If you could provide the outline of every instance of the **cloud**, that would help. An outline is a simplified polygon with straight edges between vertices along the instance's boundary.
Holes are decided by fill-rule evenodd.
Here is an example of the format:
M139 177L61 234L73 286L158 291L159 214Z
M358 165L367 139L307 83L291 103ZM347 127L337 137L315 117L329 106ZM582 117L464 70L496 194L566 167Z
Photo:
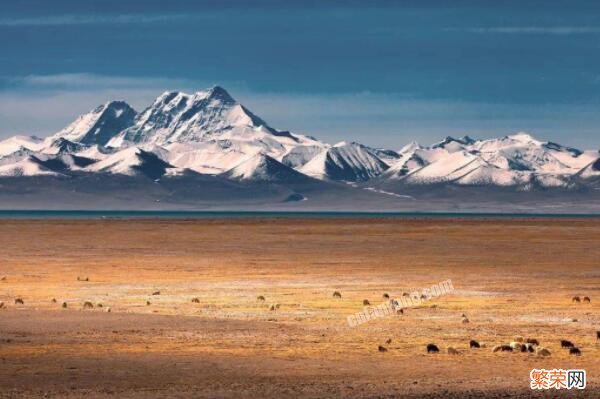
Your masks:
M95 25L118 24L143 24L173 21L200 17L199 15L173 14L150 15L148 14L130 14L108 15L85 15L68 14L64 15L48 16L23 18L4 18L0 19L0 26L51 26L74 25Z
M184 86L188 86L193 83L184 79L178 79L155 77L143 77L113 76L84 73L63 73L65 74L43 75L29 75L20 77L6 78L4 80L8 86L17 87L22 91L33 90L84 90L114 88L124 89L139 88L159 88L172 89Z
M587 34L600 34L600 27L586 26L588 27L568 26L551 26L547 27L531 26L514 26L510 27L483 27L461 28L449 28L448 31L464 31L479 34L527 34L550 35L564 35Z

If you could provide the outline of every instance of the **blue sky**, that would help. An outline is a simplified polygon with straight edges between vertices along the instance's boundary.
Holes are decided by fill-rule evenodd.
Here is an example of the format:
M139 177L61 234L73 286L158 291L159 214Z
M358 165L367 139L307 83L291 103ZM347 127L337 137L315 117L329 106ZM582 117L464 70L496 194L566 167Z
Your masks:
M584 148L600 148L600 2L506 1L446 1L347 2L319 1L173 1L77 1L4 1L0 8L0 138L19 133L45 135L56 131L85 111L110 99L124 99L140 110L164 90L195 91L218 83L274 127L310 134L330 142L351 138L375 146L397 148L414 139L427 145L447 135L468 134L483 138L525 130L541 138Z

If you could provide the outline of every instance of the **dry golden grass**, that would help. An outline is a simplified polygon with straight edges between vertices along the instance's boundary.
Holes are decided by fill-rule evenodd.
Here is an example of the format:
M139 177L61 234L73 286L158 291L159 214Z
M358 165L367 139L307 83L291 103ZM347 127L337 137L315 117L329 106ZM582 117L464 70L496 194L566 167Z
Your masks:
M586 368L589 388L577 397L599 397L600 347L595 331L600 329L600 220L416 219L294 219L250 218L182 220L61 220L3 221L0 225L0 278L0 299L6 307L0 310L0 396L94 396L141 397L156 396L211 397L377 397L384 396L529 397L529 371L533 368ZM451 278L456 290L397 316L384 317L351 329L345 318L363 309L363 298L375 305L385 302L384 292L392 298ZM510 341L514 335L537 338L553 352L549 359L527 354L492 354L491 346ZM558 347L561 338L573 340L584 354L576 359ZM424 346L432 341L440 347L441 354L427 356ZM571 304L573 295L591 296L591 304ZM488 344L488 348L469 349L470 338ZM82 309L85 301L104 304L104 308ZM459 350L460 355L447 355L449 345ZM471 323L461 324L461 313L466 314ZM16 297L24 298L24 305L13 305ZM335 290L343 294L341 299L332 298ZM380 353L377 346L384 345L389 351Z

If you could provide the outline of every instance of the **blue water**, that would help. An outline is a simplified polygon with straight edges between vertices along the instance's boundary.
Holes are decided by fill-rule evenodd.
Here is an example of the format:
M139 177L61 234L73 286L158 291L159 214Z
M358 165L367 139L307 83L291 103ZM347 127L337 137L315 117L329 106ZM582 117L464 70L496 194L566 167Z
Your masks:
M164 218L182 218L186 219L209 218L237 218L270 217L323 218L341 217L360 218L372 217L385 218L449 218L453 217L472 218L600 218L600 214L561 214L539 213L496 213L434 212L310 212L260 211L105 211L73 210L0 210L0 219L89 219L112 218L145 218L149 219Z

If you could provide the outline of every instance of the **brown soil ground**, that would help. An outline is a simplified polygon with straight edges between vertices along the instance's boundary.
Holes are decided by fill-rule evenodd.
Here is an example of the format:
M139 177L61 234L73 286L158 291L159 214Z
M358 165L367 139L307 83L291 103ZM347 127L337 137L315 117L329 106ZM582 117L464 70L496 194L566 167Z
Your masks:
M292 398L296 397L421 398L600 397L600 341L595 340L600 324L600 219L385 219L363 218L346 219L241 218L233 219L155 220L0 220L0 287L0 393L0 397L97 397ZM364 298L374 305L384 303L383 292L397 299L405 292L421 289L450 278L456 291L406 310L404 316L386 316L355 327L347 326L346 317L362 310ZM532 368L584 368L588 378L586 391L530 391L529 373ZM520 353L492 353L491 346L511 341L514 336L535 337L553 353L546 358ZM576 358L560 347L559 339L570 339L581 348L583 355ZM425 354L425 345L430 342L439 345L441 354ZM591 304L571 302L573 295L591 296ZM470 338L486 343L486 348L468 349ZM458 349L459 355L447 355L449 345ZM94 309L83 310L84 301L92 301ZM342 293L342 300L331 297L334 290ZM461 322L462 312L471 320L467 325ZM14 305L15 298L23 298L24 305ZM389 351L380 353L377 345L385 345Z

